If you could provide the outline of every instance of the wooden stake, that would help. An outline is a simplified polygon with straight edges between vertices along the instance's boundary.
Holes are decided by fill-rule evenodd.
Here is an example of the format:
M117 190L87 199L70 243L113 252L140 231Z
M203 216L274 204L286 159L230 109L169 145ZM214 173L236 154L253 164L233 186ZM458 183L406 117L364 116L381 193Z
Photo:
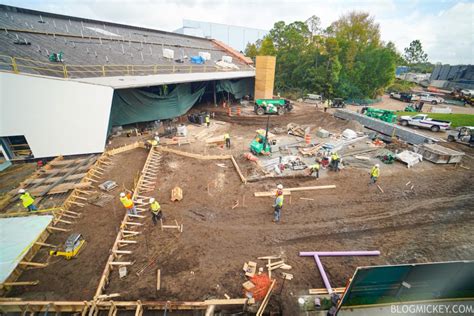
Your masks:
M157 290L160 290L161 286L161 270L159 269L157 269Z
M384 193L383 189L378 185L377 186L381 193Z

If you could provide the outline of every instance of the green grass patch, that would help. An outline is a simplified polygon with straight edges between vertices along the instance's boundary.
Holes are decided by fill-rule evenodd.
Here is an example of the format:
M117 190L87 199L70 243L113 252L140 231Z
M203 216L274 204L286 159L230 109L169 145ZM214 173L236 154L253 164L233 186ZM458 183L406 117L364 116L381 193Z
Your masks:
M429 118L433 118L433 119L450 121L453 128L461 126L474 126L474 115L472 114L454 114L432 113L424 113L422 114L427 114ZM421 113L412 112L408 112L398 111L400 112L396 112L396 113L398 117L406 115L411 116L417 115Z

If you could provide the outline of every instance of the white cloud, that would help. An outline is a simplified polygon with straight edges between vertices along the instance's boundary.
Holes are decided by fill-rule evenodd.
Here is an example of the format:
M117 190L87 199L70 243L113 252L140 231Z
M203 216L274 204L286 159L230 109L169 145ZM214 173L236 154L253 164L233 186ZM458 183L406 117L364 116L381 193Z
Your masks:
M460 2L436 12L425 13L419 1L373 0L335 0L331 1L321 0L276 0L272 1L256 0L109 0L85 0L81 1L65 0L6 0L5 3L18 6L70 15L172 31L182 26L182 20L187 19L245 26L269 30L275 22L282 20L288 23L297 20L303 21L312 15L320 17L324 28L343 14L353 10L368 11L380 25L383 40L394 42L401 52L413 39L420 39L431 61L447 63L474 63L474 25L474 4Z

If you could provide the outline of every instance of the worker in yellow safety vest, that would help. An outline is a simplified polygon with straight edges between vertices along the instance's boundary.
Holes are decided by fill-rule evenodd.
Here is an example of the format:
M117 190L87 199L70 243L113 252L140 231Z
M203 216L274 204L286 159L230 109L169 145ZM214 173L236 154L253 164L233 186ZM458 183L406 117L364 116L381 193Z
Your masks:
M375 164L372 168L370 172L370 181L369 186L370 184L374 184L376 183L378 178L380 174L379 164Z
M336 172L340 171L339 170L339 164L341 159L337 152L333 152L331 155L331 169Z
M127 210L130 215L130 213L136 215L137 215L137 213L136 208L132 199L131 193L124 194L126 193L123 192L121 193L120 194L120 200L124 206Z
M281 210L283 206L284 199L283 190L283 185L279 184L277 187L275 202L273 206L274 208L274 217L273 222L278 223L280 222L281 214Z
M19 195L20 193L20 197L19 197L22 202L23 207L25 207L29 212L38 210L34 203L34 199L30 194L30 193L23 189L20 189L18 192Z
M205 117L205 122L208 128L210 125L210 117L208 113Z
M163 218L160 204L154 198L150 198L149 203L150 201L150 210L152 215L152 219L155 226L159 220Z
M319 175L320 165L319 161L316 161L314 164L309 167L309 176L312 176L313 173L316 173L316 178L319 179Z
M229 148L230 150L231 144L230 134L229 133L225 133L224 136L224 137L226 148Z
M327 112L327 110L329 107L329 99L325 99L327 100L324 100L323 105L324 112Z

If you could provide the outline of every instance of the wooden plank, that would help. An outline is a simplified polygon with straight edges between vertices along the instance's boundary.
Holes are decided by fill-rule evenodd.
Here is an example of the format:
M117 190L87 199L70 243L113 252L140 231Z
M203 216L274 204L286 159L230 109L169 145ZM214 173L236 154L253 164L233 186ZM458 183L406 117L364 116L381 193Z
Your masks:
M32 262L22 261L18 264L29 266L40 267L46 267L49 265L46 263L40 263Z
M254 192L254 196L257 197L276 197L276 189L275 191L267 192ZM290 196L292 192L284 190L283 193L284 196Z
M326 288L321 288L317 289L309 289L308 292L311 295L321 295L328 294L328 292ZM338 294L344 293L345 289L344 287L339 287L341 288L333 288L333 292L337 293Z
M270 300L271 294L275 285L276 281L277 280L273 280L273 281L270 286L270 287L259 308L257 311L256 316L262 316L265 309L268 304L269 300Z
M139 243L137 241L131 240L118 240L118 243L133 244Z
M283 194L285 195L289 195L292 193L290 192L305 191L317 190L328 189L332 189L336 188L336 185L323 185L321 186L314 186L304 187L290 188L286 188L283 190ZM270 191L272 192L255 192L253 196L257 197L275 196L275 191Z
M116 262L113 261L108 263L110 265L133 265L133 262L127 261L129 262Z
M206 305L237 305L254 304L255 301L252 299L243 298L240 298L236 299L215 299L205 300L204 303Z
M35 285L39 284L39 280L35 280L37 281L32 281L14 282L6 282L0 284L3 286L24 286Z
M122 250L114 250L111 252L118 254L132 254L132 251Z
M161 270L159 269L157 269L157 280L156 289L159 290L160 290L161 286Z
M247 181L245 177L242 173L239 166L238 165L234 157L232 156L230 156L230 158L236 170L239 175L239 176L241 179L241 180L244 184L248 182Z

